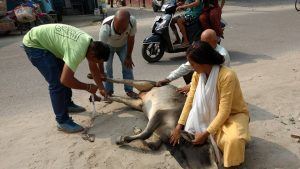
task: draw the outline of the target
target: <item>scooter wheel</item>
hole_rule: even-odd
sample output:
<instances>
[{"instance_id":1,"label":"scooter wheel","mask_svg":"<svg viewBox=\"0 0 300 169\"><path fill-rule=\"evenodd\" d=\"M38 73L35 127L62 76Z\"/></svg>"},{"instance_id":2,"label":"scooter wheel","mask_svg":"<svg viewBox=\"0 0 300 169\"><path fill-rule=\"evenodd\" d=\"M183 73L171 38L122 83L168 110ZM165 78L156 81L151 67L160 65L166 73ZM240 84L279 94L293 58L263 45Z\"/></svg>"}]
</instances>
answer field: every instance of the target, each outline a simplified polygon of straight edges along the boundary
<instances>
[{"instance_id":1,"label":"scooter wheel","mask_svg":"<svg viewBox=\"0 0 300 169\"><path fill-rule=\"evenodd\" d=\"M151 63L159 61L162 57L164 53L164 48L163 44L159 43L152 43L148 44L143 44L142 51L143 58L148 62Z\"/></svg>"}]
</instances>

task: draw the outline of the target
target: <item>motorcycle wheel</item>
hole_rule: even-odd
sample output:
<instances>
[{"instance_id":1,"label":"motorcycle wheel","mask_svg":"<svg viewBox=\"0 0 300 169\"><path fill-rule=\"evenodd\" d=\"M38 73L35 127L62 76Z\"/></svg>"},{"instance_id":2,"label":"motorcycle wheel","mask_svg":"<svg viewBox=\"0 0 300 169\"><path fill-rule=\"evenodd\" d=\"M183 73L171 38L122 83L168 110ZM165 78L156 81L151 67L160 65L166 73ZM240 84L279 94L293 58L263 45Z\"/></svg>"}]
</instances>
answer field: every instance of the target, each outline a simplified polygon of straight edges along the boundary
<instances>
[{"instance_id":1,"label":"motorcycle wheel","mask_svg":"<svg viewBox=\"0 0 300 169\"><path fill-rule=\"evenodd\" d=\"M300 9L300 0L295 0L295 7L296 11L298 11L299 13Z\"/></svg>"},{"instance_id":2,"label":"motorcycle wheel","mask_svg":"<svg viewBox=\"0 0 300 169\"><path fill-rule=\"evenodd\" d=\"M162 57L164 53L164 46L160 43L151 43L149 44L143 44L142 51L143 58L148 62L151 63L159 61Z\"/></svg>"}]
</instances>

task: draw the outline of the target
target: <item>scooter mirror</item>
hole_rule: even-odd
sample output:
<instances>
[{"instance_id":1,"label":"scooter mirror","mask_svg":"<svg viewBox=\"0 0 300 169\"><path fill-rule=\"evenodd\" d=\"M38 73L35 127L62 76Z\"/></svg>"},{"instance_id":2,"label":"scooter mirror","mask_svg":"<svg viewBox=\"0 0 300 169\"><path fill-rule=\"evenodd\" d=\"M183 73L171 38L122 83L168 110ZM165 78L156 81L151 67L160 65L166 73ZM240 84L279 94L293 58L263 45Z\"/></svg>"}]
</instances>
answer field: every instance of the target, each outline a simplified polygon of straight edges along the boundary
<instances>
[{"instance_id":1,"label":"scooter mirror","mask_svg":"<svg viewBox=\"0 0 300 169\"><path fill-rule=\"evenodd\" d=\"M167 8L168 4L164 4L161 8L161 11L164 12L165 12L166 8Z\"/></svg>"}]
</instances>

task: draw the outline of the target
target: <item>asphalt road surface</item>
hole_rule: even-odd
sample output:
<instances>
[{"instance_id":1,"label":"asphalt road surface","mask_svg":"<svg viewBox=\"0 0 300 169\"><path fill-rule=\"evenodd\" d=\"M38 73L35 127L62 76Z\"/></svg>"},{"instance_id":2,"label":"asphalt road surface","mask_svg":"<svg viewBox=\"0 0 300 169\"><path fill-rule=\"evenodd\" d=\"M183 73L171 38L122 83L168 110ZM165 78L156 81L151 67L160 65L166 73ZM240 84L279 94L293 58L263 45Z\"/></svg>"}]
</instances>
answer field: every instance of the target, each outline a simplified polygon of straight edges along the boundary
<instances>
[{"instance_id":1,"label":"asphalt road surface","mask_svg":"<svg viewBox=\"0 0 300 169\"><path fill-rule=\"evenodd\" d=\"M239 3L229 2L230 6L225 7L223 13L223 17L228 23L224 34L225 38L221 44L229 51L232 62L232 66L259 62L260 60L273 59L280 57L282 53L299 49L299 43L300 35L299 31L300 23L300 13L297 13L292 7L292 1L284 3L289 6L272 7L262 4L262 7L247 3ZM43 113L40 108L45 108L50 109L48 92L46 83L42 77L30 63L21 47L20 48L22 37L16 33L11 35L0 38L0 63L1 79L0 84L1 88L0 93L1 116L9 116L30 111L37 113ZM176 68L177 66L186 61L184 53L170 54L166 52L161 61L153 64L149 64L143 59L141 54L142 42L145 37L151 34L151 28L154 17L161 13L154 13L150 10L130 9L132 14L136 16L138 20L138 30L136 37L135 46L133 52L133 57L135 65L134 74L136 79L160 80L167 76L169 72ZM87 81L85 75L89 71L85 60L80 66L75 75L82 81ZM80 27L90 34L96 39L98 38L99 25L93 25ZM119 58L115 57L114 62L114 71L115 77L121 78ZM178 86L183 84L183 80L178 80L173 83ZM117 87L116 93L123 94L122 87Z\"/></svg>"}]
</instances>

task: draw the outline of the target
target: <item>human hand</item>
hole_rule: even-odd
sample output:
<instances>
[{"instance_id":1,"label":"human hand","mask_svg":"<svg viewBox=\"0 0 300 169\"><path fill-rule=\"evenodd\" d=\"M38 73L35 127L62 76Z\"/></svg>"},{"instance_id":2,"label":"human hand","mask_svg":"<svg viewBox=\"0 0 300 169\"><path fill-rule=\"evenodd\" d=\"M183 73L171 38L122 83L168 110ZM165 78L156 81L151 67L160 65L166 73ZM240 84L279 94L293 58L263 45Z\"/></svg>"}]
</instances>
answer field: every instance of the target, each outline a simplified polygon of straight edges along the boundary
<instances>
[{"instance_id":1,"label":"human hand","mask_svg":"<svg viewBox=\"0 0 300 169\"><path fill-rule=\"evenodd\" d=\"M106 81L106 75L104 74L100 74L100 78L102 81ZM87 76L88 79L94 79L92 74L90 73L88 73Z\"/></svg>"},{"instance_id":2,"label":"human hand","mask_svg":"<svg viewBox=\"0 0 300 169\"><path fill-rule=\"evenodd\" d=\"M92 94L95 94L97 92L98 88L96 85L92 84L87 84L87 89L86 90Z\"/></svg>"},{"instance_id":3,"label":"human hand","mask_svg":"<svg viewBox=\"0 0 300 169\"><path fill-rule=\"evenodd\" d=\"M126 57L125 62L124 60L124 64L127 68L131 69L135 66L133 62L131 57Z\"/></svg>"},{"instance_id":4,"label":"human hand","mask_svg":"<svg viewBox=\"0 0 300 169\"><path fill-rule=\"evenodd\" d=\"M107 77L106 78L106 74L100 74L100 78L102 81L106 81Z\"/></svg>"},{"instance_id":5,"label":"human hand","mask_svg":"<svg viewBox=\"0 0 300 169\"><path fill-rule=\"evenodd\" d=\"M156 84L156 87L159 87L164 86L170 83L171 81L167 79L163 79L165 80L158 81Z\"/></svg>"},{"instance_id":6,"label":"human hand","mask_svg":"<svg viewBox=\"0 0 300 169\"><path fill-rule=\"evenodd\" d=\"M182 125L178 124L175 129L171 132L170 140L169 140L171 145L175 146L175 145L179 143L181 129Z\"/></svg>"},{"instance_id":7,"label":"human hand","mask_svg":"<svg viewBox=\"0 0 300 169\"><path fill-rule=\"evenodd\" d=\"M101 101L101 97L96 94L92 94L89 99L90 102L96 101L94 102L100 102Z\"/></svg>"},{"instance_id":8,"label":"human hand","mask_svg":"<svg viewBox=\"0 0 300 169\"><path fill-rule=\"evenodd\" d=\"M102 89L99 89L99 93L104 97L107 98L108 94L107 94L106 90Z\"/></svg>"},{"instance_id":9,"label":"human hand","mask_svg":"<svg viewBox=\"0 0 300 169\"><path fill-rule=\"evenodd\" d=\"M185 95L187 95L190 89L190 85L186 85L182 87L177 89L177 92L182 93Z\"/></svg>"},{"instance_id":10,"label":"human hand","mask_svg":"<svg viewBox=\"0 0 300 169\"><path fill-rule=\"evenodd\" d=\"M203 144L206 140L209 135L210 134L206 131L207 132L196 132L195 137L195 138L192 142L194 145Z\"/></svg>"}]
</instances>

